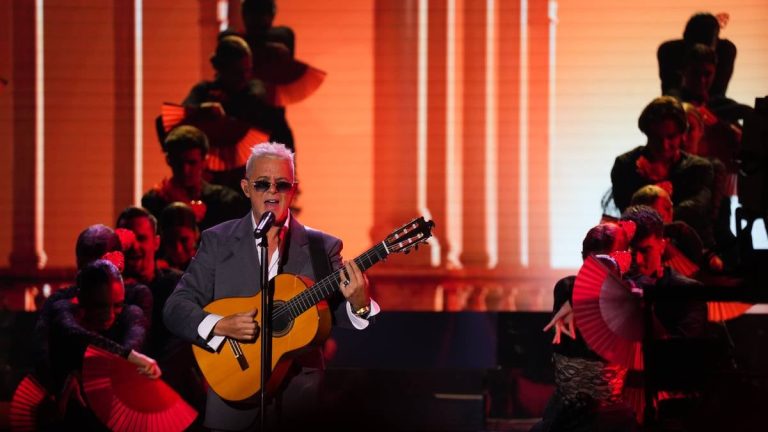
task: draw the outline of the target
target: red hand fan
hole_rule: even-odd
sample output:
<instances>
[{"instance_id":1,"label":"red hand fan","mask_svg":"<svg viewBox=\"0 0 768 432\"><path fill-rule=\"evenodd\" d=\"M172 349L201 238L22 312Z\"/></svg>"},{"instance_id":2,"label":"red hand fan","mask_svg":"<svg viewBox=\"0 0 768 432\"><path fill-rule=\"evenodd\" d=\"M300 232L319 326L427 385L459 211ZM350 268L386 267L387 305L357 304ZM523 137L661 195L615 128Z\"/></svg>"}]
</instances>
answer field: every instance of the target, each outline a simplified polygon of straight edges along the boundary
<instances>
[{"instance_id":1,"label":"red hand fan","mask_svg":"<svg viewBox=\"0 0 768 432\"><path fill-rule=\"evenodd\" d=\"M742 315L754 305L738 302L707 302L708 312L708 320L716 322L729 320Z\"/></svg>"},{"instance_id":2,"label":"red hand fan","mask_svg":"<svg viewBox=\"0 0 768 432\"><path fill-rule=\"evenodd\" d=\"M165 133L169 133L175 126L182 124L183 121L186 115L186 111L183 105L169 103L163 103L161 107L161 119Z\"/></svg>"},{"instance_id":3,"label":"red hand fan","mask_svg":"<svg viewBox=\"0 0 768 432\"><path fill-rule=\"evenodd\" d=\"M254 76L263 82L267 86L269 102L276 106L284 106L300 102L308 97L316 91L324 80L327 73L293 57L285 44L273 41L253 48Z\"/></svg>"},{"instance_id":4,"label":"red hand fan","mask_svg":"<svg viewBox=\"0 0 768 432\"><path fill-rule=\"evenodd\" d=\"M708 321L718 322L732 319L741 315L753 306L752 304L737 302L721 302L712 301L707 302L708 312ZM699 267L689 259L678 249L672 243L668 243L665 250L666 262L667 265L679 273L687 277L692 277L698 272Z\"/></svg>"},{"instance_id":5,"label":"red hand fan","mask_svg":"<svg viewBox=\"0 0 768 432\"><path fill-rule=\"evenodd\" d=\"M32 431L44 429L46 420L53 420L47 417L45 404L49 404L47 411L53 412L55 410L53 398L49 395L44 387L32 376L28 374L20 383L15 391L10 404L10 410L9 417L11 429L15 431Z\"/></svg>"},{"instance_id":6,"label":"red hand fan","mask_svg":"<svg viewBox=\"0 0 768 432\"><path fill-rule=\"evenodd\" d=\"M307 98L317 90L325 80L326 72L308 65L303 74L296 80L292 82L283 84L278 84L274 86L272 98L272 104L278 106L286 106L300 102Z\"/></svg>"},{"instance_id":7,"label":"red hand fan","mask_svg":"<svg viewBox=\"0 0 768 432\"><path fill-rule=\"evenodd\" d=\"M691 278L699 271L699 266L692 261L679 250L673 243L668 241L666 245L665 254L665 264L684 276Z\"/></svg>"},{"instance_id":8,"label":"red hand fan","mask_svg":"<svg viewBox=\"0 0 768 432\"><path fill-rule=\"evenodd\" d=\"M138 373L136 366L122 358L90 345L84 356L82 373L84 390L90 407L99 419L109 428L114 431L182 431L192 423L197 415L196 410L189 405L172 389L160 379L150 379Z\"/></svg>"},{"instance_id":9,"label":"red hand fan","mask_svg":"<svg viewBox=\"0 0 768 432\"><path fill-rule=\"evenodd\" d=\"M573 305L575 324L590 348L607 360L634 369L643 369L642 351L643 321L641 300L631 293L631 288L626 284L608 267L591 255L585 261L578 273L573 287Z\"/></svg>"},{"instance_id":10,"label":"red hand fan","mask_svg":"<svg viewBox=\"0 0 768 432\"><path fill-rule=\"evenodd\" d=\"M207 168L212 171L224 171L245 165L250 155L253 146L269 140L269 135L253 128L248 128L241 137L237 139L237 142L232 145L220 146L211 146L208 154L207 163Z\"/></svg>"},{"instance_id":11,"label":"red hand fan","mask_svg":"<svg viewBox=\"0 0 768 432\"><path fill-rule=\"evenodd\" d=\"M204 132L208 138L210 145L207 161L207 168L212 171L224 171L244 166L251 152L252 146L269 140L269 134L265 132L252 127L246 123L231 117L215 118L193 121L187 117L185 108L179 104L163 103L161 110L161 120L166 133L178 125L186 124L194 126Z\"/></svg>"}]
</instances>

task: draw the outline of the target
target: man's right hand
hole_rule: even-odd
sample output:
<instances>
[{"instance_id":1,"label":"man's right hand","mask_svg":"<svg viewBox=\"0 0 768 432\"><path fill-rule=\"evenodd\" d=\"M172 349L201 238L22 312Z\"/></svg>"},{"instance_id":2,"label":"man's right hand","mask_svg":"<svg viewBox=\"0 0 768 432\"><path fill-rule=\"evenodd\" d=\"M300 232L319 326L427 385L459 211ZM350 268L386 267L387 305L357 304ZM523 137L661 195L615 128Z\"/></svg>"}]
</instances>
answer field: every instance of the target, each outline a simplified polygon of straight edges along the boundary
<instances>
[{"instance_id":1,"label":"man's right hand","mask_svg":"<svg viewBox=\"0 0 768 432\"><path fill-rule=\"evenodd\" d=\"M217 336L223 336L238 340L247 341L251 341L255 339L259 331L259 326L255 319L258 310L254 309L253 310L241 313L229 315L223 318L217 322L213 329L213 334Z\"/></svg>"}]
</instances>

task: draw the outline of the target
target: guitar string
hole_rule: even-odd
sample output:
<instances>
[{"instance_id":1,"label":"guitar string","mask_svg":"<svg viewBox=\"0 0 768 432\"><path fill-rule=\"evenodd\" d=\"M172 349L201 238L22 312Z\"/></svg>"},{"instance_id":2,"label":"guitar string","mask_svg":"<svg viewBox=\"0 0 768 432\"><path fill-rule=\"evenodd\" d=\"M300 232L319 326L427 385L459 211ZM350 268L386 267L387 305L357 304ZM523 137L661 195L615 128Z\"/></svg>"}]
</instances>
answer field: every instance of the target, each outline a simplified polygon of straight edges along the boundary
<instances>
[{"instance_id":1,"label":"guitar string","mask_svg":"<svg viewBox=\"0 0 768 432\"><path fill-rule=\"evenodd\" d=\"M292 319L299 315L304 311L331 293L340 286L338 284L338 278L341 276L342 268L333 273L334 278L325 278L316 285L302 292L287 302L292 313ZM372 257L375 255L378 260L382 258L378 251L380 245L376 245L354 260L362 262L366 260L369 262L369 266L375 263ZM317 298L314 297L317 292Z\"/></svg>"},{"instance_id":2,"label":"guitar string","mask_svg":"<svg viewBox=\"0 0 768 432\"><path fill-rule=\"evenodd\" d=\"M273 317L280 317L287 312L289 313L290 319L294 319L302 313L321 300L329 295L339 287L337 280L341 274L342 268L333 273L334 278L329 277L322 280L308 289L303 291L291 299L276 308ZM375 254L377 261L386 257L391 253L386 245L386 241L382 241L355 259L356 262L361 261L368 260L369 264L368 268L375 263L372 258ZM405 242L406 246L417 242L423 238L423 233L420 233L415 236L409 236L409 238L401 241L394 244L394 246L402 246ZM317 298L314 297L317 292L318 294ZM379 252L384 252L382 256Z\"/></svg>"},{"instance_id":3,"label":"guitar string","mask_svg":"<svg viewBox=\"0 0 768 432\"><path fill-rule=\"evenodd\" d=\"M318 283L310 287L276 308L273 318L280 317L288 311L290 319L294 319L309 308L339 288L339 279L344 267L335 271L329 276L325 278ZM354 260L359 265L367 260L369 264L367 268L388 255L384 247L382 242L371 248ZM383 256L379 253L383 251ZM385 250L381 251L382 247ZM373 257L376 258L375 262Z\"/></svg>"},{"instance_id":4,"label":"guitar string","mask_svg":"<svg viewBox=\"0 0 768 432\"><path fill-rule=\"evenodd\" d=\"M292 312L291 320L298 316L310 307L329 295L339 287L337 280L341 273L341 269L335 273L336 278L333 278L333 282L327 279L322 280L317 284L302 292L286 303L288 310ZM382 241L355 259L356 262L368 261L368 269L379 260L387 257L390 253L386 245L386 241ZM419 241L423 238L423 233L418 234L393 244L401 249ZM280 315L286 310L281 308ZM371 258L375 255L376 261ZM316 298L314 295L320 292ZM330 287L330 291L325 291Z\"/></svg>"},{"instance_id":5,"label":"guitar string","mask_svg":"<svg viewBox=\"0 0 768 432\"><path fill-rule=\"evenodd\" d=\"M238 357L243 354L237 341L230 338L227 338L231 347L235 357Z\"/></svg>"},{"instance_id":6,"label":"guitar string","mask_svg":"<svg viewBox=\"0 0 768 432\"><path fill-rule=\"evenodd\" d=\"M292 299L294 307L294 317L300 315L302 309L306 310L311 305L313 300L320 300L325 296L322 294L329 294L339 286L337 280L340 276L342 270L340 269L333 273L335 277L331 279L325 279L320 282L317 287L312 287L309 289L304 291ZM372 263L370 256L373 249L368 251L357 259L361 261L366 259ZM314 294L319 293L318 298L316 299ZM326 292L329 288L331 291ZM311 300L307 298L311 296Z\"/></svg>"}]
</instances>

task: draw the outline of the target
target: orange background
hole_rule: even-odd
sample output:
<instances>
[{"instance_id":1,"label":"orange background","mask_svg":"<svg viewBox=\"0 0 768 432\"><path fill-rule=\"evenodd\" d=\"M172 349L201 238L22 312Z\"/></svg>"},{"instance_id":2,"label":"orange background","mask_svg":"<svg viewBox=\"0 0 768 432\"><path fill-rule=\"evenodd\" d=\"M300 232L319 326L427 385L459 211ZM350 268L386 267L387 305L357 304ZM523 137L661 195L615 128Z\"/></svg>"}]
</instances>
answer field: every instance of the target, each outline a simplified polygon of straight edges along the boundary
<instances>
[{"instance_id":1,"label":"orange background","mask_svg":"<svg viewBox=\"0 0 768 432\"><path fill-rule=\"evenodd\" d=\"M686 20L695 11L729 12L732 20L722 33L740 49L728 96L747 104L768 91L768 6L752 0L728 1L628 2L563 0L556 2L528 1L528 81L522 81L520 3L461 0L403 1L280 0L275 24L292 26L297 36L296 56L328 72L326 81L313 97L288 109L288 118L297 139L301 221L344 238L348 259L421 211L418 199L417 110L419 54L426 54L426 174L426 204L437 224L438 250L433 246L408 263L428 269L432 253L438 255L438 269L447 269L448 253L457 252L463 266L521 278L561 275L578 266L582 234L600 218L599 199L610 184L608 175L614 156L644 142L635 122L642 107L659 92L654 50L663 40L680 37ZM44 4L45 120L45 175L43 242L49 268L74 266L74 239L83 228L94 223L113 224L118 211L132 203L132 165L125 147L133 144L132 98L124 92L134 86L130 10L124 2L46 0ZM216 1L143 1L142 190L169 174L156 139L153 122L163 101L180 102L194 83L213 74L207 60L215 44ZM0 2L0 75L11 83L0 95L0 265L7 268L12 247L13 190L33 187L14 181L14 150L31 143L14 142L14 104L25 103L15 91L14 61L35 53L19 49L21 33L13 27L14 12L23 2ZM460 186L450 186L447 136L447 39L455 36L456 146L453 172ZM428 33L425 52L418 49L418 5L427 5ZM488 160L488 124L494 130L495 152ZM491 63L494 94L488 99L486 77ZM455 7L455 27L447 25L448 8ZM528 128L524 161L520 125ZM493 204L489 208L488 182L496 184ZM494 5L494 22L489 31L487 4ZM527 108L520 106L522 87L528 92Z\"/></svg>"}]
</instances>

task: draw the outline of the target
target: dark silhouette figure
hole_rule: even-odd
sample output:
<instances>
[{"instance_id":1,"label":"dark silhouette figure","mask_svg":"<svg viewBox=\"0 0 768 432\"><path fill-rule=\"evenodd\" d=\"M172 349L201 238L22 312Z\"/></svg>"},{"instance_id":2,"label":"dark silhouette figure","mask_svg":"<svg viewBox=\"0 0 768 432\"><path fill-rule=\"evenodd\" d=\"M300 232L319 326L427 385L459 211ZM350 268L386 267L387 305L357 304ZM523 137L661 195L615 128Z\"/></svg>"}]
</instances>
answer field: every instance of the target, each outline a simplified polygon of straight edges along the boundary
<instances>
[{"instance_id":1,"label":"dark silhouette figure","mask_svg":"<svg viewBox=\"0 0 768 432\"><path fill-rule=\"evenodd\" d=\"M733 73L737 49L734 43L727 39L719 38L722 23L717 17L709 13L700 13L692 16L686 24L683 39L670 40L663 43L658 47L657 56L662 94L680 96L683 91L687 53L697 44L709 47L714 53L716 61L708 91L709 100L705 102L714 113L725 120L732 121L742 120L750 116L752 111L751 107L739 103L726 97L727 88ZM722 16L723 21L727 23L727 16Z\"/></svg>"},{"instance_id":2,"label":"dark silhouette figure","mask_svg":"<svg viewBox=\"0 0 768 432\"><path fill-rule=\"evenodd\" d=\"M273 21L277 12L275 0L243 0L241 11L246 33L245 37L253 53L253 76L266 84L270 102L277 106L286 106L300 101L312 95L322 83L326 73L294 58L296 36L291 28L283 26L273 26Z\"/></svg>"},{"instance_id":3,"label":"dark silhouette figure","mask_svg":"<svg viewBox=\"0 0 768 432\"><path fill-rule=\"evenodd\" d=\"M682 39L669 40L661 44L658 49L657 55L662 94L671 94L682 87L684 60L687 51L696 44L703 44L712 48L716 53L719 60L710 91L712 97L725 97L726 91L733 72L737 48L730 40L719 38L720 24L717 17L709 13L700 13L692 16L686 24Z\"/></svg>"},{"instance_id":4,"label":"dark silhouette figure","mask_svg":"<svg viewBox=\"0 0 768 432\"><path fill-rule=\"evenodd\" d=\"M206 133L211 146L205 172L213 183L224 185L235 190L239 190L239 182L244 176L246 161L253 145L266 141L284 142L293 151L293 136L286 120L284 108L272 105L268 96L268 88L262 80L253 77L251 49L242 37L232 34L220 38L211 62L216 72L214 80L205 80L195 85L183 102L186 114L183 123L195 125Z\"/></svg>"}]
</instances>

